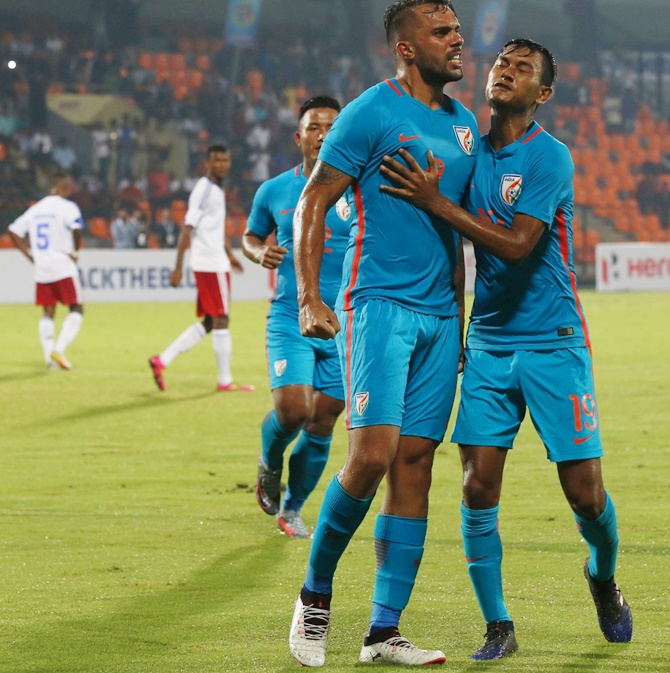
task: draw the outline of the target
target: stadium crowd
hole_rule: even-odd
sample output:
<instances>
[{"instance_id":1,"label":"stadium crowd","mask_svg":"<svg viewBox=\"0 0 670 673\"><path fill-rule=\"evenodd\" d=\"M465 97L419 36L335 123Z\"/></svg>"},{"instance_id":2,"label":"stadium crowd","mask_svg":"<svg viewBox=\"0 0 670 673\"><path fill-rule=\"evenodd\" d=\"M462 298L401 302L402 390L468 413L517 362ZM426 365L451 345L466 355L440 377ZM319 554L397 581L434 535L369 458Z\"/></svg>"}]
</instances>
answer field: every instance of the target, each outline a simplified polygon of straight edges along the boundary
<instances>
[{"instance_id":1,"label":"stadium crowd","mask_svg":"<svg viewBox=\"0 0 670 673\"><path fill-rule=\"evenodd\" d=\"M74 197L87 223L87 246L118 246L119 222L131 221L135 245L157 247L170 244L172 237L161 231L183 217L187 196L199 177L204 150L210 142L226 142L234 164L226 189L231 240L239 244L254 193L260 184L298 161L291 135L297 124L296 110L307 97L325 91L346 103L392 70L384 44L363 58L360 51L344 54L336 32L329 30L328 19L312 21L308 30L297 33L292 25L274 25L272 31L261 32L258 49L245 51L236 83L231 82L232 52L213 29L202 24L140 26L130 18L120 27L95 14L88 33L75 30L62 22L4 16L0 36L0 81L0 235L17 214L45 193L52 168L68 169L76 179ZM586 263L591 260L593 247L602 235L630 239L667 240L670 211L670 132L661 101L640 101L642 78L629 68L623 72L605 52L601 60L602 78L584 77L578 63L563 65L555 99L538 121L572 148L580 184L576 186L576 204L585 208L577 214L576 249ZM128 101L136 112L89 125L83 144L54 128L46 97L60 93L109 93ZM475 93L477 59L466 53L466 78L452 87L462 103L476 110L483 131L489 114L480 94ZM592 229L593 214L602 220L599 230ZM589 213L589 226L580 229L580 221Z\"/></svg>"}]
</instances>

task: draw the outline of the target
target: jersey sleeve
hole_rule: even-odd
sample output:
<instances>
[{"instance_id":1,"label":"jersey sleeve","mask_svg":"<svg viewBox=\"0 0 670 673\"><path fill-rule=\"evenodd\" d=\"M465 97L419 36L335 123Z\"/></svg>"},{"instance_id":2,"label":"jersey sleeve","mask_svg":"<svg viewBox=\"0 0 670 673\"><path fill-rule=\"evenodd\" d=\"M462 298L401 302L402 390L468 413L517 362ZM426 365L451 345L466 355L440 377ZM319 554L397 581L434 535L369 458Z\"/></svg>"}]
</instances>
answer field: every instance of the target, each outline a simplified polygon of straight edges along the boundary
<instances>
[{"instance_id":1,"label":"jersey sleeve","mask_svg":"<svg viewBox=\"0 0 670 673\"><path fill-rule=\"evenodd\" d=\"M270 235L276 228L276 223L271 208L271 185L268 181L260 186L255 195L253 201L251 211L248 218L247 225L250 231L259 236L264 238Z\"/></svg>"},{"instance_id":2,"label":"jersey sleeve","mask_svg":"<svg viewBox=\"0 0 670 673\"><path fill-rule=\"evenodd\" d=\"M82 214L79 207L76 204L72 203L72 207L68 214L68 218L65 224L68 229L72 231L76 229L84 230L84 222Z\"/></svg>"},{"instance_id":3,"label":"jersey sleeve","mask_svg":"<svg viewBox=\"0 0 670 673\"><path fill-rule=\"evenodd\" d=\"M197 227L204 214L208 198L212 189L212 184L210 180L202 178L195 185L189 197L187 210L184 221L185 226Z\"/></svg>"},{"instance_id":4,"label":"jersey sleeve","mask_svg":"<svg viewBox=\"0 0 670 673\"><path fill-rule=\"evenodd\" d=\"M352 177L358 179L367 165L378 141L381 129L380 122L386 118L374 101L364 94L344 108L337 117L326 137L319 153L319 159Z\"/></svg>"},{"instance_id":5,"label":"jersey sleeve","mask_svg":"<svg viewBox=\"0 0 670 673\"><path fill-rule=\"evenodd\" d=\"M8 230L15 234L21 238L24 238L29 232L29 219L23 214L18 218L11 224L9 225Z\"/></svg>"},{"instance_id":6,"label":"jersey sleeve","mask_svg":"<svg viewBox=\"0 0 670 673\"><path fill-rule=\"evenodd\" d=\"M535 156L528 173L524 176L521 193L515 204L515 213L522 213L538 219L551 228L557 210L560 204L571 191L574 171L574 165L569 150L564 145L557 145L553 147L545 148Z\"/></svg>"}]
</instances>

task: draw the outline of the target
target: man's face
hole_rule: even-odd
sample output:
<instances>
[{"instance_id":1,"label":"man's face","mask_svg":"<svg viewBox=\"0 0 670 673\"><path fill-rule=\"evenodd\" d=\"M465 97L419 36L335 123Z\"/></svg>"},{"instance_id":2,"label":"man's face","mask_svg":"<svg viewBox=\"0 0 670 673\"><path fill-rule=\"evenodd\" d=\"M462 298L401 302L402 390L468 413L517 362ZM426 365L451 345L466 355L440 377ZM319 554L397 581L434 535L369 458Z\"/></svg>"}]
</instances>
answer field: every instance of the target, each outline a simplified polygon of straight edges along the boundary
<instances>
[{"instance_id":1,"label":"man's face","mask_svg":"<svg viewBox=\"0 0 670 673\"><path fill-rule=\"evenodd\" d=\"M543 56L538 52L531 52L528 48L511 45L499 55L489 73L486 89L486 96L490 106L517 109L525 109L544 102L551 96L552 89L541 84L543 69Z\"/></svg>"},{"instance_id":2,"label":"man's face","mask_svg":"<svg viewBox=\"0 0 670 673\"><path fill-rule=\"evenodd\" d=\"M415 53L414 62L426 82L446 83L460 80L463 76L462 50L464 41L460 33L460 23L452 10L441 7L436 8L432 3L416 6L414 13L415 26L413 35L407 41L413 45Z\"/></svg>"},{"instance_id":3,"label":"man's face","mask_svg":"<svg viewBox=\"0 0 670 673\"><path fill-rule=\"evenodd\" d=\"M231 161L229 153L227 151L223 152L214 152L210 153L207 160L207 164L211 177L219 181L223 180L228 175L231 165Z\"/></svg>"},{"instance_id":4,"label":"man's face","mask_svg":"<svg viewBox=\"0 0 670 673\"><path fill-rule=\"evenodd\" d=\"M329 108L314 108L309 110L305 113L300 121L298 129L295 134L296 143L299 147L305 160L315 162L326 135L332 126L334 121L338 114L336 110Z\"/></svg>"}]
</instances>

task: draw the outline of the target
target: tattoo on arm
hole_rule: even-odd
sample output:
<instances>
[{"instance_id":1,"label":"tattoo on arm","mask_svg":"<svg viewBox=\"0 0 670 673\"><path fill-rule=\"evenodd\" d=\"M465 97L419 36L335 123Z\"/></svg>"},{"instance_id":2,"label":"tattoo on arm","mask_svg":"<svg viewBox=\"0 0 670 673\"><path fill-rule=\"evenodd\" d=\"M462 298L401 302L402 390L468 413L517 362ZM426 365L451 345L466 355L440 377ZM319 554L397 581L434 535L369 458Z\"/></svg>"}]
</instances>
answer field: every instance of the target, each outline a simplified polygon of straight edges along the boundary
<instances>
[{"instance_id":1,"label":"tattoo on arm","mask_svg":"<svg viewBox=\"0 0 670 673\"><path fill-rule=\"evenodd\" d=\"M341 171L323 162L318 161L310 178L310 180L315 184L329 185L339 181L344 177L349 177Z\"/></svg>"}]
</instances>

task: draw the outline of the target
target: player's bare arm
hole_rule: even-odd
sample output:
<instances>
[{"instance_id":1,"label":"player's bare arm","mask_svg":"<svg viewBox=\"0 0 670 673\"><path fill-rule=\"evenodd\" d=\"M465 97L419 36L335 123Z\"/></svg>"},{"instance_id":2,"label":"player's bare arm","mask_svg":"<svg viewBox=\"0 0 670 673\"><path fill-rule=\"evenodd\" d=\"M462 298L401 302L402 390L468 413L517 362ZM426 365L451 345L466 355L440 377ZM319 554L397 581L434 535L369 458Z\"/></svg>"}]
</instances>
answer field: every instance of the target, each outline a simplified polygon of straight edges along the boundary
<instances>
[{"instance_id":1,"label":"player's bare arm","mask_svg":"<svg viewBox=\"0 0 670 673\"><path fill-rule=\"evenodd\" d=\"M458 260L454 270L454 274L453 278L458 309L460 341L460 351L458 371L462 372L464 368L464 343L465 305L465 282L466 278L465 269L465 261L463 245L463 239L459 235L458 256Z\"/></svg>"},{"instance_id":2,"label":"player's bare arm","mask_svg":"<svg viewBox=\"0 0 670 673\"><path fill-rule=\"evenodd\" d=\"M74 229L72 233L73 237L74 251L70 255L74 262L78 262L79 254L82 242L82 229Z\"/></svg>"},{"instance_id":3,"label":"player's bare arm","mask_svg":"<svg viewBox=\"0 0 670 673\"><path fill-rule=\"evenodd\" d=\"M436 218L441 220L474 243L482 247L509 264L520 264L531 252L546 229L546 225L539 219L523 214L515 215L510 229L475 217L443 195L439 192L437 164L432 152L428 152L428 167L425 171L406 150L401 149L400 153L406 165L388 156L384 160L380 170L395 186L381 185L380 190L395 197L404 199Z\"/></svg>"},{"instance_id":4,"label":"player's bare arm","mask_svg":"<svg viewBox=\"0 0 670 673\"><path fill-rule=\"evenodd\" d=\"M224 249L229 260L231 265L232 270L237 273L243 273L244 269L243 266L237 257L233 252L230 246L227 241L224 244Z\"/></svg>"},{"instance_id":5,"label":"player's bare arm","mask_svg":"<svg viewBox=\"0 0 670 673\"><path fill-rule=\"evenodd\" d=\"M337 201L353 181L352 177L318 160L297 205L293 221L294 257L298 295L300 328L303 335L325 339L333 338L340 328L336 315L321 299L319 285L320 272L325 240L325 217L327 212Z\"/></svg>"},{"instance_id":6,"label":"player's bare arm","mask_svg":"<svg viewBox=\"0 0 670 673\"><path fill-rule=\"evenodd\" d=\"M26 243L24 239L23 239L13 232L9 230L9 234L13 244L31 263L35 263L34 262L30 249Z\"/></svg>"},{"instance_id":7,"label":"player's bare arm","mask_svg":"<svg viewBox=\"0 0 670 673\"><path fill-rule=\"evenodd\" d=\"M269 269L276 269L282 262L284 257L288 252L287 248L272 244L267 244L267 237L262 237L256 234L247 228L244 233L242 239L242 247L244 255L253 262L259 264L263 267Z\"/></svg>"},{"instance_id":8,"label":"player's bare arm","mask_svg":"<svg viewBox=\"0 0 670 673\"><path fill-rule=\"evenodd\" d=\"M192 227L189 225L185 225L180 233L177 246L177 257L175 267L170 277L170 285L174 287L178 287L182 280L183 276L183 263L185 252L188 248L190 244Z\"/></svg>"}]
</instances>

